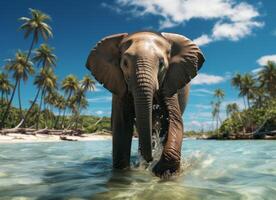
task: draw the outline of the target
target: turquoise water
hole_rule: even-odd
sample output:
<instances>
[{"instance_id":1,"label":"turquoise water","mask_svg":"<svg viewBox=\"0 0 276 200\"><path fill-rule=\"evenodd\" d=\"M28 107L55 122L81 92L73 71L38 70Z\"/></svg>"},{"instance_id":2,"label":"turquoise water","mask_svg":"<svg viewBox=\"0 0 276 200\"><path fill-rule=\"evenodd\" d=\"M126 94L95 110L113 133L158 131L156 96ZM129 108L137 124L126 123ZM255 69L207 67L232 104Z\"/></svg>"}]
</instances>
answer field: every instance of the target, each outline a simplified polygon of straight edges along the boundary
<instances>
[{"instance_id":1,"label":"turquoise water","mask_svg":"<svg viewBox=\"0 0 276 200\"><path fill-rule=\"evenodd\" d=\"M0 144L0 199L125 199L190 199L266 199L276 199L276 141L220 141L184 140L182 153L183 161L181 174L169 180L161 180L155 177L147 170L135 167L128 171L120 172L112 170L111 155L111 141L75 142ZM137 162L137 140L134 141L132 163Z\"/></svg>"}]
</instances>

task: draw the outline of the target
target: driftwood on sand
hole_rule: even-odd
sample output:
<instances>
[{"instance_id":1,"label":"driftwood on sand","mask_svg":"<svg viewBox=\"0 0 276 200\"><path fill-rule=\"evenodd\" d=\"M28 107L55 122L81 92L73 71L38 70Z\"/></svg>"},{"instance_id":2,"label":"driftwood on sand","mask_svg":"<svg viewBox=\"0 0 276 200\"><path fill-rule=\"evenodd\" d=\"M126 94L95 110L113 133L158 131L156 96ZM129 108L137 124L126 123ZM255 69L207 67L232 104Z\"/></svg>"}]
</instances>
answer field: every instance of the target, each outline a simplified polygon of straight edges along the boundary
<instances>
[{"instance_id":1,"label":"driftwood on sand","mask_svg":"<svg viewBox=\"0 0 276 200\"><path fill-rule=\"evenodd\" d=\"M5 135L10 133L14 133L30 135L42 134L53 135L60 135L77 136L81 136L83 132L80 130L66 130L50 129L46 129L48 128L37 130L38 129L26 128L14 128L10 129L4 129L0 130L0 134Z\"/></svg>"},{"instance_id":2,"label":"driftwood on sand","mask_svg":"<svg viewBox=\"0 0 276 200\"><path fill-rule=\"evenodd\" d=\"M79 141L76 139L72 139L68 138L65 136L60 136L60 140L71 141Z\"/></svg>"}]
</instances>

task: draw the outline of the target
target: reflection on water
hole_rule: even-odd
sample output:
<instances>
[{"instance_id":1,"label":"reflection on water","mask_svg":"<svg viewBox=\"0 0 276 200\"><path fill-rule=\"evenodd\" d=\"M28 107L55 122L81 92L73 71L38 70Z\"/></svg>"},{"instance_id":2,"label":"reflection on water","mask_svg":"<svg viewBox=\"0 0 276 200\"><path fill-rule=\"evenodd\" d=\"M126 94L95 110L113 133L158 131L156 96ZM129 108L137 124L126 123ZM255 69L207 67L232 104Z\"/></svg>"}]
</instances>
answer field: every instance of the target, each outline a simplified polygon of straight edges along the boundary
<instances>
[{"instance_id":1,"label":"reflection on water","mask_svg":"<svg viewBox=\"0 0 276 200\"><path fill-rule=\"evenodd\" d=\"M230 199L275 199L276 193L276 143L272 141L211 141L185 140L182 153L183 161L180 175L169 180L161 180L153 176L150 171L137 166L127 171L112 171L111 141L75 142L49 143L15 144L0 144L0 199L125 199ZM132 162L134 167L137 160L137 139L133 145L133 153Z\"/></svg>"}]
</instances>

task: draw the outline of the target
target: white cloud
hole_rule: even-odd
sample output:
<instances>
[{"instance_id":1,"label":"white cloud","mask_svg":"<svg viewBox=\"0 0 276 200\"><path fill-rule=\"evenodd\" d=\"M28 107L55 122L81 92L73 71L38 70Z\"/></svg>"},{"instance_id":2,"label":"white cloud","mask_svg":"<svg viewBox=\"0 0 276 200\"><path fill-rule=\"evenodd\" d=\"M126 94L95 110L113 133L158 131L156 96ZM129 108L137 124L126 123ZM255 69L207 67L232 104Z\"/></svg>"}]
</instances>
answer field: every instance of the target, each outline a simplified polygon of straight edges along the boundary
<instances>
[{"instance_id":1,"label":"white cloud","mask_svg":"<svg viewBox=\"0 0 276 200\"><path fill-rule=\"evenodd\" d=\"M262 66L266 65L268 61L271 61L276 63L276 54L272 54L274 55L267 55L260 57L257 61L258 64Z\"/></svg>"},{"instance_id":2,"label":"white cloud","mask_svg":"<svg viewBox=\"0 0 276 200\"><path fill-rule=\"evenodd\" d=\"M262 66L266 65L268 61L271 61L276 63L276 54L271 54L273 55L266 55L259 58L256 62L261 66ZM252 73L256 75L258 72L262 70L262 67L258 67L260 68L256 68L251 71Z\"/></svg>"},{"instance_id":3,"label":"white cloud","mask_svg":"<svg viewBox=\"0 0 276 200\"><path fill-rule=\"evenodd\" d=\"M120 14L122 11L122 9L116 6L111 5L104 2L100 4L102 5L100 6L107 8L111 9L111 10L115 11L115 12Z\"/></svg>"},{"instance_id":4,"label":"white cloud","mask_svg":"<svg viewBox=\"0 0 276 200\"><path fill-rule=\"evenodd\" d=\"M206 109L205 111L199 110L201 111L188 113L184 113L185 116L188 121L195 120L203 120L203 121L212 119L212 116L211 111L207 111Z\"/></svg>"},{"instance_id":5,"label":"white cloud","mask_svg":"<svg viewBox=\"0 0 276 200\"><path fill-rule=\"evenodd\" d=\"M112 98L111 96L99 96L101 97L89 98L87 99L89 103L90 102L95 102L93 103L98 102L109 102L113 99Z\"/></svg>"},{"instance_id":6,"label":"white cloud","mask_svg":"<svg viewBox=\"0 0 276 200\"><path fill-rule=\"evenodd\" d=\"M199 45L197 46L202 46L207 44L211 42L212 40L212 38L205 34L203 34L203 35L199 37L194 40L193 40L195 44Z\"/></svg>"},{"instance_id":7,"label":"white cloud","mask_svg":"<svg viewBox=\"0 0 276 200\"><path fill-rule=\"evenodd\" d=\"M99 111L95 111L96 116L97 115L101 115L105 113L101 110L97 110Z\"/></svg>"},{"instance_id":8,"label":"white cloud","mask_svg":"<svg viewBox=\"0 0 276 200\"><path fill-rule=\"evenodd\" d=\"M263 25L262 23L253 21L240 21L238 22L226 23L222 23L220 22L216 23L212 31L212 39L215 40L228 39L234 41L236 41L248 35L250 35L254 27L262 27Z\"/></svg>"},{"instance_id":9,"label":"white cloud","mask_svg":"<svg viewBox=\"0 0 276 200\"><path fill-rule=\"evenodd\" d=\"M207 109L211 109L211 105L203 104L196 104L195 107L201 110L204 109L204 110Z\"/></svg>"},{"instance_id":10,"label":"white cloud","mask_svg":"<svg viewBox=\"0 0 276 200\"><path fill-rule=\"evenodd\" d=\"M253 74L257 74L258 72L262 70L262 68L258 68L254 69L251 71Z\"/></svg>"},{"instance_id":11,"label":"white cloud","mask_svg":"<svg viewBox=\"0 0 276 200\"><path fill-rule=\"evenodd\" d=\"M104 109L98 108L100 110L92 110L94 109L90 110L85 110L81 113L85 115L89 115L104 116L110 116L111 114L111 113L110 109L102 108Z\"/></svg>"},{"instance_id":12,"label":"white cloud","mask_svg":"<svg viewBox=\"0 0 276 200\"><path fill-rule=\"evenodd\" d=\"M213 91L207 89L201 88L197 89L192 89L191 92L197 92L209 94L213 94Z\"/></svg>"},{"instance_id":13,"label":"white cloud","mask_svg":"<svg viewBox=\"0 0 276 200\"><path fill-rule=\"evenodd\" d=\"M201 88L197 89L191 89L190 91L190 95L197 96L201 96L212 95L213 93L213 91L207 89Z\"/></svg>"},{"instance_id":14,"label":"white cloud","mask_svg":"<svg viewBox=\"0 0 276 200\"><path fill-rule=\"evenodd\" d=\"M211 20L215 22L215 24L210 34L204 34L194 40L199 45L205 45L213 41L227 39L235 41L251 34L253 29L262 27L264 23L257 21L256 18L260 16L258 10L251 4L244 2L238 2L234 0L174 0L172 4L172 0L117 0L113 7L117 7L122 12L131 13L133 16L138 17L149 14L157 16L160 16L159 25L159 29L170 28L187 22L193 19L198 19ZM108 7L106 3L104 7Z\"/></svg>"},{"instance_id":15,"label":"white cloud","mask_svg":"<svg viewBox=\"0 0 276 200\"><path fill-rule=\"evenodd\" d=\"M193 126L200 127L203 125L198 121L194 120L189 123Z\"/></svg>"},{"instance_id":16,"label":"white cloud","mask_svg":"<svg viewBox=\"0 0 276 200\"><path fill-rule=\"evenodd\" d=\"M220 83L224 81L225 79L224 77L215 75L211 75L203 73L199 73L191 82L191 84L196 85L201 85L205 84L207 85Z\"/></svg>"},{"instance_id":17,"label":"white cloud","mask_svg":"<svg viewBox=\"0 0 276 200\"><path fill-rule=\"evenodd\" d=\"M213 124L213 122L209 120L210 121L205 121L191 120L193 121L189 121L185 122L184 135L185 133L185 131L190 130L196 131L200 131L202 128L204 131L208 130L212 130Z\"/></svg>"}]
</instances>

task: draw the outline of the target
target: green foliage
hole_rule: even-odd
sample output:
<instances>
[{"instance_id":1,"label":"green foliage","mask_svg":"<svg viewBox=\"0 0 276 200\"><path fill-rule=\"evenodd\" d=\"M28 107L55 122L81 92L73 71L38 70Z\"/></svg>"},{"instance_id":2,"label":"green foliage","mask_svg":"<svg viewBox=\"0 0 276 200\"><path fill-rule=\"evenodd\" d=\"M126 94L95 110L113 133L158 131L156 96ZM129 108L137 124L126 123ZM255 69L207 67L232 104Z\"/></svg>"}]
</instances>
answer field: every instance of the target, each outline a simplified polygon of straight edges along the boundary
<instances>
[{"instance_id":1,"label":"green foliage","mask_svg":"<svg viewBox=\"0 0 276 200\"><path fill-rule=\"evenodd\" d=\"M58 79L53 71L56 64L57 58L53 51L55 49L46 44L41 44L33 51L35 45L39 42L41 38L46 41L53 35L51 26L47 24L51 17L39 10L34 9L30 9L30 17L22 17L19 19L23 24L19 27L24 33L24 38L32 37L31 44L27 53L20 50L17 51L14 58L8 60L7 64L0 72L0 123L0 128L10 128L23 126L28 127L45 128L64 128L79 129L90 130L94 130L109 129L110 125L110 120L102 120L97 122L98 117L85 117L81 116L81 111L89 106L86 97L86 92L91 91L95 89L95 82L89 75L85 75L80 82L74 75L69 75L62 81L61 88L58 88ZM37 88L34 98L30 97L30 107L26 110L21 109L20 83L22 79L25 83L30 76L35 74L34 83ZM16 91L18 91L19 99L19 110L12 104ZM96 121L95 125L86 121ZM33 69L34 63L38 70ZM57 112L55 115L53 111Z\"/></svg>"},{"instance_id":2,"label":"green foliage","mask_svg":"<svg viewBox=\"0 0 276 200\"><path fill-rule=\"evenodd\" d=\"M48 38L53 36L52 32L52 28L46 23L52 18L46 14L42 12L39 10L33 9L29 9L30 11L30 18L26 17L22 17L18 19L24 23L20 26L20 30L24 31L24 38L28 38L32 33L34 43L37 43L39 39L39 36L43 36L41 37L45 40L49 39Z\"/></svg>"},{"instance_id":3,"label":"green foliage","mask_svg":"<svg viewBox=\"0 0 276 200\"><path fill-rule=\"evenodd\" d=\"M258 107L254 106L251 108L243 110L244 111L234 113L228 118L223 122L220 128L220 132L227 134L233 133L232 134L243 132L244 127L246 132L251 132L257 130L267 120L271 120L272 125L276 125L276 99L271 99L273 100L268 100L264 103L262 107Z\"/></svg>"},{"instance_id":4,"label":"green foliage","mask_svg":"<svg viewBox=\"0 0 276 200\"><path fill-rule=\"evenodd\" d=\"M93 116L89 116L85 115L87 116L81 116L81 120L84 128L84 131L88 133L91 133L103 130L106 130L111 131L111 121L109 117L104 117L102 118Z\"/></svg>"},{"instance_id":5,"label":"green foliage","mask_svg":"<svg viewBox=\"0 0 276 200\"><path fill-rule=\"evenodd\" d=\"M87 133L91 133L104 130L111 131L111 121L109 117L101 117L86 115L81 115L79 119L79 122L81 126L80 129ZM37 128L45 128L45 124L48 127L53 127L55 124L55 122L59 116L55 114L48 109L44 109L46 110L42 110L40 115L39 122L39 127ZM10 109L10 113L7 120L5 128L11 128L15 127L20 120L21 120L20 111L18 108L12 107ZM28 127L33 127L35 122L37 121L37 114L39 110L39 105L35 104L31 110L28 118L25 123L27 128ZM7 105L7 102L4 102L0 100L0 118L1 118L5 109ZM72 117L68 116L67 116L65 120L67 124L68 123L70 122ZM23 110L23 114L24 114L28 111L24 110Z\"/></svg>"},{"instance_id":6,"label":"green foliage","mask_svg":"<svg viewBox=\"0 0 276 200\"><path fill-rule=\"evenodd\" d=\"M226 105L227 119L223 121L223 122L218 130L224 138L231 134L243 134L252 132L256 131L266 123L266 126L271 127L271 130L276 128L276 95L275 97L276 90L276 64L269 61L259 72L256 76L246 73L245 75L237 74L233 77L231 82L233 86L239 90L239 95L247 99L247 106L244 110L240 111L237 105L232 104Z\"/></svg>"}]
</instances>

